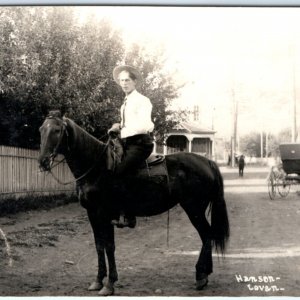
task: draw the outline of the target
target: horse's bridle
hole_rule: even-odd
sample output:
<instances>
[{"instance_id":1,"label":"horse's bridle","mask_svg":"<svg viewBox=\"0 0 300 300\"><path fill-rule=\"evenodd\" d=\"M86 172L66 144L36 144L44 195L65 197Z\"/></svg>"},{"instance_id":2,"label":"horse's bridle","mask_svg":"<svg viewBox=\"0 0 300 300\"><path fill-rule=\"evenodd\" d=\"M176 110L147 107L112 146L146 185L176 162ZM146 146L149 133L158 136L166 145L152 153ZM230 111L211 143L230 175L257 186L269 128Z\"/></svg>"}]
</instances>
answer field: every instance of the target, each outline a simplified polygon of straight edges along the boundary
<instances>
[{"instance_id":1,"label":"horse's bridle","mask_svg":"<svg viewBox=\"0 0 300 300\"><path fill-rule=\"evenodd\" d=\"M70 149L68 141L68 137L69 135L67 129L67 122L57 117L50 116L46 118L48 119L54 119L60 122L61 122L60 133L57 143L53 151L50 155L49 157L50 159L50 171L55 167L60 164L65 160L65 157L57 163L58 164L53 165L54 161L58 154L58 150L61 145L64 135L66 135L67 139L67 146L68 152Z\"/></svg>"},{"instance_id":2,"label":"horse's bridle","mask_svg":"<svg viewBox=\"0 0 300 300\"><path fill-rule=\"evenodd\" d=\"M68 133L67 128L66 130L67 125L65 121L62 121L62 124L59 138L56 146L53 152L53 155L57 156L58 152L58 148L59 148L65 133L68 138ZM69 146L67 142L68 148L69 150Z\"/></svg>"}]
</instances>

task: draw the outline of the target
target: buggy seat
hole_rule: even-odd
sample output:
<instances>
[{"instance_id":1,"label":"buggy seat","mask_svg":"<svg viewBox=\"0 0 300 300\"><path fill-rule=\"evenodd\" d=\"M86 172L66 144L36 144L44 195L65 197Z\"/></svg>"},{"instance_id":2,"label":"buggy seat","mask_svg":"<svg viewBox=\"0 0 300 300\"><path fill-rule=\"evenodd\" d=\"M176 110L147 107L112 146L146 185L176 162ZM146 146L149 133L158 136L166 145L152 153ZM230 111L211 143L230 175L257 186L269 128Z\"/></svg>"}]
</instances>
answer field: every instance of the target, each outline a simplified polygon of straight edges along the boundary
<instances>
[{"instance_id":1,"label":"buggy seat","mask_svg":"<svg viewBox=\"0 0 300 300\"><path fill-rule=\"evenodd\" d=\"M281 157L283 170L284 170L286 174L296 174L300 175L300 144L298 143L287 143L279 145L279 148Z\"/></svg>"}]
</instances>

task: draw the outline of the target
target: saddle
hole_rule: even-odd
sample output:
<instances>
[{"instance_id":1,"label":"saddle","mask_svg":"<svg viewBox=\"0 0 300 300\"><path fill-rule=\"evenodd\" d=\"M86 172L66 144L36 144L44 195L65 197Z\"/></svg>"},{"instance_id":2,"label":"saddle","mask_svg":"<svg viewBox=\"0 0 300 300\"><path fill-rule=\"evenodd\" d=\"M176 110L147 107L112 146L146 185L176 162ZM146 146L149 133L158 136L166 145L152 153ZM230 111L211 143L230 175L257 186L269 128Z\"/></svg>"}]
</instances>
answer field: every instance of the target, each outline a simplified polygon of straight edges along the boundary
<instances>
[{"instance_id":1,"label":"saddle","mask_svg":"<svg viewBox=\"0 0 300 300\"><path fill-rule=\"evenodd\" d=\"M157 154L153 154L151 155L147 158L146 163L149 167L152 166L163 163L165 159L165 157L166 156Z\"/></svg>"},{"instance_id":2,"label":"saddle","mask_svg":"<svg viewBox=\"0 0 300 300\"><path fill-rule=\"evenodd\" d=\"M145 177L154 177L158 176L163 177L167 177L168 175L167 169L165 161L165 156L163 155L155 154L151 154L147 159L143 165L137 170L137 172L136 176Z\"/></svg>"},{"instance_id":3,"label":"saddle","mask_svg":"<svg viewBox=\"0 0 300 300\"><path fill-rule=\"evenodd\" d=\"M151 154L146 160L140 167L137 171L136 176L140 177L144 177L163 176L167 178L168 174L165 161L165 156L158 154ZM118 138L111 139L110 138L108 142L107 151L107 169L113 171L118 164L122 161L123 153L123 146Z\"/></svg>"}]
</instances>

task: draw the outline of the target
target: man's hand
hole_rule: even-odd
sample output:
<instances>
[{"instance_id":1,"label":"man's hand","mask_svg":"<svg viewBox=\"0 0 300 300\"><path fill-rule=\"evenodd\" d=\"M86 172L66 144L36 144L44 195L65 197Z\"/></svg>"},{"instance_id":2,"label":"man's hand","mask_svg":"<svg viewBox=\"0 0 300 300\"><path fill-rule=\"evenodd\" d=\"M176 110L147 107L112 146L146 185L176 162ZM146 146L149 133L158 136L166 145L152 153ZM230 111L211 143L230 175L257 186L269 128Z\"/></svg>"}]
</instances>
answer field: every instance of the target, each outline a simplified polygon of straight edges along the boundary
<instances>
[{"instance_id":1,"label":"man's hand","mask_svg":"<svg viewBox=\"0 0 300 300\"><path fill-rule=\"evenodd\" d=\"M121 128L120 123L114 123L110 129L108 131L108 135L112 138L116 138L120 133Z\"/></svg>"}]
</instances>

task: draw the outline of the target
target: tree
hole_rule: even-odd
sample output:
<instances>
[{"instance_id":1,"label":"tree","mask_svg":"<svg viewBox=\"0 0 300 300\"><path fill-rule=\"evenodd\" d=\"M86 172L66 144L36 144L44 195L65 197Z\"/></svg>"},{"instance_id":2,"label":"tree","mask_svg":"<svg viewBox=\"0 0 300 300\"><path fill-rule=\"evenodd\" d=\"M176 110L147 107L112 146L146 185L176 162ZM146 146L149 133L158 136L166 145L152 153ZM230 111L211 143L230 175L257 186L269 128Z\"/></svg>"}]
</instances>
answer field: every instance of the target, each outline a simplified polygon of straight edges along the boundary
<instances>
[{"instance_id":1,"label":"tree","mask_svg":"<svg viewBox=\"0 0 300 300\"><path fill-rule=\"evenodd\" d=\"M286 128L282 130L277 134L268 134L268 153L266 153L266 134L263 135L263 156L271 157L277 157L280 155L279 150L279 145L283 143L289 143L291 140L291 128ZM256 132L251 133L246 135L240 138L240 147L241 151L251 156L260 156L261 147L260 142L261 144L260 137L260 133Z\"/></svg>"},{"instance_id":2,"label":"tree","mask_svg":"<svg viewBox=\"0 0 300 300\"><path fill-rule=\"evenodd\" d=\"M20 103L24 94L24 89L26 89L26 81L22 77L25 73L26 69L24 65L23 58L25 44L22 38L19 24L22 12L19 8L13 9L5 7L1 10L0 35L0 101L1 105L0 132L1 140L3 144L14 144L13 141L16 134L16 129L20 127L22 109Z\"/></svg>"},{"instance_id":3,"label":"tree","mask_svg":"<svg viewBox=\"0 0 300 300\"><path fill-rule=\"evenodd\" d=\"M124 95L112 78L112 70L118 64L125 61L142 69L145 81L142 91L152 100L154 105L153 114L157 131L162 135L176 124L180 116L167 109L168 105L177 95L177 89L170 76L162 72L163 62L162 52L150 55L142 47L134 46L126 53L121 33L114 30L112 24L105 19L100 20L90 15L85 22L79 22L75 7L69 7L7 7L0 10L1 21L0 26L0 99L1 103L0 122L0 135L2 144L31 148L39 148L39 136L38 129L50 109L59 109L64 113L89 132L99 138L103 136L111 125L119 119L119 109Z\"/></svg>"},{"instance_id":4,"label":"tree","mask_svg":"<svg viewBox=\"0 0 300 300\"><path fill-rule=\"evenodd\" d=\"M68 83L70 93L67 98L69 102L66 108L66 113L76 121L80 125L96 136L101 137L114 122L118 121L119 113L118 111L122 100L121 94L113 80L112 75L112 69L121 58L124 52L124 48L119 32L113 30L111 25L107 20L96 21L89 17L89 21L80 28L78 38L74 44L74 59L70 77Z\"/></svg>"},{"instance_id":5,"label":"tree","mask_svg":"<svg viewBox=\"0 0 300 300\"><path fill-rule=\"evenodd\" d=\"M72 13L65 16L62 10L55 7L49 8L41 8L6 8L2 11L3 17L2 30L4 38L2 42L1 55L3 59L1 79L2 78L1 86L3 86L1 95L2 109L5 109L6 114L1 121L1 128L6 127L6 141L9 145L27 147L33 148L38 146L38 128L45 112L56 99L64 99L64 81L68 74L70 55L70 32L68 32L72 23Z\"/></svg>"},{"instance_id":6,"label":"tree","mask_svg":"<svg viewBox=\"0 0 300 300\"><path fill-rule=\"evenodd\" d=\"M260 133L256 132L252 132L240 138L240 151L250 156L259 157L260 155L260 151L261 147L260 143L261 143L260 137Z\"/></svg>"}]
</instances>

